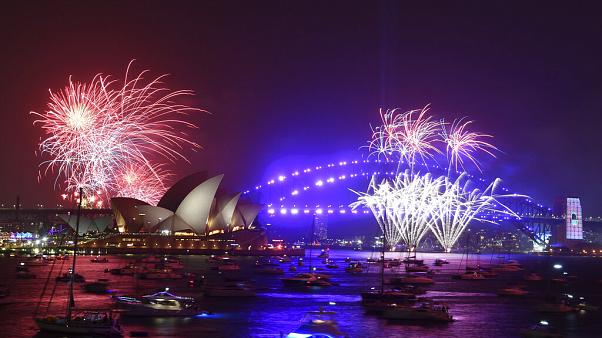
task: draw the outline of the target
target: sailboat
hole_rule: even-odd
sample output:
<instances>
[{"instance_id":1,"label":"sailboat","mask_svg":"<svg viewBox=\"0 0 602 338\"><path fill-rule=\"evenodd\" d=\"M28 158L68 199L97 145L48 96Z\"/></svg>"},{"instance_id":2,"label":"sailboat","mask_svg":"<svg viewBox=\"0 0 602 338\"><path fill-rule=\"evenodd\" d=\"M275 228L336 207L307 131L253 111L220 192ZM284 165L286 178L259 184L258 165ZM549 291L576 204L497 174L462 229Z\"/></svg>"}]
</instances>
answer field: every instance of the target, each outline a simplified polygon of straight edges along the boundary
<instances>
[{"instance_id":1,"label":"sailboat","mask_svg":"<svg viewBox=\"0 0 602 338\"><path fill-rule=\"evenodd\" d=\"M122 337L122 331L117 319L113 318L111 312L95 311L86 311L78 312L74 311L75 304L73 291L76 263L79 232L79 227L83 194L83 189L80 187L80 197L78 206L74 245L74 251L71 272L71 278L69 288L69 297L67 307L67 312L65 316L54 316L38 317L34 319L40 330L46 332L69 334L82 334L103 336L118 337Z\"/></svg>"},{"instance_id":2,"label":"sailboat","mask_svg":"<svg viewBox=\"0 0 602 338\"><path fill-rule=\"evenodd\" d=\"M371 291L361 293L362 303L367 311L372 311L374 312L381 311L390 303L410 304L416 301L415 293L408 289L398 290L385 290L384 285L385 254L386 246L386 239L385 232L383 232L383 239L381 257L380 286L379 290L372 289Z\"/></svg>"}]
</instances>

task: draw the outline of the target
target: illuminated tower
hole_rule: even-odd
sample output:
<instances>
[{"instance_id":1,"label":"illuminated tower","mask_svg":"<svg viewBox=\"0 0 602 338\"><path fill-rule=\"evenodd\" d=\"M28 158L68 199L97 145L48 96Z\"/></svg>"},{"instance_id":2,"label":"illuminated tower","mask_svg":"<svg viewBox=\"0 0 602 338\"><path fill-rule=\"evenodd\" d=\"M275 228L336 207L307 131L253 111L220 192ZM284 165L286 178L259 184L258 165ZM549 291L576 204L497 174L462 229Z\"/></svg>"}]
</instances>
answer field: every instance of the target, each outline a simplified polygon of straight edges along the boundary
<instances>
[{"instance_id":1,"label":"illuminated tower","mask_svg":"<svg viewBox=\"0 0 602 338\"><path fill-rule=\"evenodd\" d=\"M582 210L579 198L566 198L566 210L565 219L566 231L565 235L567 240L583 240L583 231L582 214Z\"/></svg>"},{"instance_id":2,"label":"illuminated tower","mask_svg":"<svg viewBox=\"0 0 602 338\"><path fill-rule=\"evenodd\" d=\"M583 240L583 233L582 210L579 198L569 197L562 200L558 207L556 215L564 217L563 222L555 230L553 236L555 245L569 247Z\"/></svg>"},{"instance_id":3,"label":"illuminated tower","mask_svg":"<svg viewBox=\"0 0 602 338\"><path fill-rule=\"evenodd\" d=\"M313 228L314 234L313 233L314 241L315 241L319 242L327 239L327 216L325 215L321 215L315 214L314 217L314 224Z\"/></svg>"}]
</instances>

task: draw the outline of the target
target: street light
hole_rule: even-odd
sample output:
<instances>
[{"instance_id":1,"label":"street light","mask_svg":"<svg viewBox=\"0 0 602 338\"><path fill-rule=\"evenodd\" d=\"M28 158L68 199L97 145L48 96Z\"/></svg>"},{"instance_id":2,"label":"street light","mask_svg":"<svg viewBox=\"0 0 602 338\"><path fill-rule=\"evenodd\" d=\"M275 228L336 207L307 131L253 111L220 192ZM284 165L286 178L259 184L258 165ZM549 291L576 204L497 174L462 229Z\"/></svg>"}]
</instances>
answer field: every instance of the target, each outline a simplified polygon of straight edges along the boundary
<instances>
[{"instance_id":1,"label":"street light","mask_svg":"<svg viewBox=\"0 0 602 338\"><path fill-rule=\"evenodd\" d=\"M555 264L553 265L554 269L561 269L564 267L560 264Z\"/></svg>"}]
</instances>

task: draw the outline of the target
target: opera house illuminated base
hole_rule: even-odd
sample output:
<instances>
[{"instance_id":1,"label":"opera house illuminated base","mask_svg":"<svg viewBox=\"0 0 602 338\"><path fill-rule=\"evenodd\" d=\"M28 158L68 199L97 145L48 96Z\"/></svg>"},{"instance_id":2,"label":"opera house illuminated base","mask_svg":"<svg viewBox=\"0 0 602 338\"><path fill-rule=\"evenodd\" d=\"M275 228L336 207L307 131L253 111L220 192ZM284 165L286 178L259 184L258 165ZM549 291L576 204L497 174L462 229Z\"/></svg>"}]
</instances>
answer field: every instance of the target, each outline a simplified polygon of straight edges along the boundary
<instances>
[{"instance_id":1,"label":"opera house illuminated base","mask_svg":"<svg viewBox=\"0 0 602 338\"><path fill-rule=\"evenodd\" d=\"M291 254L282 245L269 243L264 230L253 224L262 206L240 200L241 193L230 194L220 191L219 187L223 174L209 178L203 173L195 173L180 180L169 189L155 207L134 198L120 197L112 198L111 203L114 219L110 220L103 218L89 219L84 217L80 219L81 246L83 250L113 253L144 253L148 252L174 254L208 254L226 252L237 254ZM73 229L76 225L74 217L65 215L64 219Z\"/></svg>"}]
</instances>

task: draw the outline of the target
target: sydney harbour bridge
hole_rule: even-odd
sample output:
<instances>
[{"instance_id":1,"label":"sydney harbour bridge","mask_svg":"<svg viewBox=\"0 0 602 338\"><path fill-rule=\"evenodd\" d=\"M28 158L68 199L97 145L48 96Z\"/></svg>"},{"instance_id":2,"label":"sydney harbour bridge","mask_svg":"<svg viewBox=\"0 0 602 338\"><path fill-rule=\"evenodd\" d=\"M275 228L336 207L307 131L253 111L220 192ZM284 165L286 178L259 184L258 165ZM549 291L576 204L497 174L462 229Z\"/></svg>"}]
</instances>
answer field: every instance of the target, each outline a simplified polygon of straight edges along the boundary
<instances>
[{"instance_id":1,"label":"sydney harbour bridge","mask_svg":"<svg viewBox=\"0 0 602 338\"><path fill-rule=\"evenodd\" d=\"M243 192L243 197L252 201L264 205L259 218L268 219L301 218L324 214L331 218L342 218L349 217L370 219L372 215L368 209L353 209L348 206L358 198L354 191L366 191L370 179L374 176L380 179L396 176L397 162L374 159L347 160L303 166L297 169L280 171L265 181L250 187ZM503 203L515 212L519 217L495 214L485 214L478 217L504 225L510 225L519 229L537 244L543 247L554 243L553 234L566 223L566 205L560 208L543 205L526 196L524 191L515 192L511 188L503 185L497 188L510 197L504 198ZM68 228L57 215L68 213L75 214L75 209L57 208L24 208L17 199L15 204L6 208L0 208L0 224L20 224L23 229L35 227L48 229L49 225ZM440 174L447 169L436 165L419 164L416 169L424 173ZM90 217L112 215L112 209L82 209L82 215ZM492 181L484 177L468 176L475 188L483 188ZM602 218L583 217L579 209L579 216L584 225L602 225Z\"/></svg>"}]
</instances>

